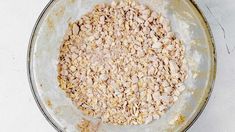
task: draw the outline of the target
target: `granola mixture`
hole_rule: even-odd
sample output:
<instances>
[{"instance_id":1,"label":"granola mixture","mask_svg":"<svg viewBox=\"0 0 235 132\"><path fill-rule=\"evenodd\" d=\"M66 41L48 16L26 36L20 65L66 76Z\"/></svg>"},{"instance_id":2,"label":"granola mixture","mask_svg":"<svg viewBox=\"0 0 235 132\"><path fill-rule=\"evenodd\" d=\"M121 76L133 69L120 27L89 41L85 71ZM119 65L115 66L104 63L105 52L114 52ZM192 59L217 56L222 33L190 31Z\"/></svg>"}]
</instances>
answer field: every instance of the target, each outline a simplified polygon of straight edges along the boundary
<instances>
[{"instance_id":1,"label":"granola mixture","mask_svg":"<svg viewBox=\"0 0 235 132\"><path fill-rule=\"evenodd\" d=\"M184 57L185 49L182 43L171 30L169 21L160 14L153 11L147 7L134 2L121 1L117 3L113 2L110 4L102 4L96 5L92 11L84 15L81 19L70 25L64 37L63 43L60 49L58 69L58 78L61 89L66 92L67 95L84 114L102 119L102 122L120 125L126 125L149 124L153 119L158 119L174 104L185 87L183 83L187 77L187 69Z\"/></svg>"}]
</instances>

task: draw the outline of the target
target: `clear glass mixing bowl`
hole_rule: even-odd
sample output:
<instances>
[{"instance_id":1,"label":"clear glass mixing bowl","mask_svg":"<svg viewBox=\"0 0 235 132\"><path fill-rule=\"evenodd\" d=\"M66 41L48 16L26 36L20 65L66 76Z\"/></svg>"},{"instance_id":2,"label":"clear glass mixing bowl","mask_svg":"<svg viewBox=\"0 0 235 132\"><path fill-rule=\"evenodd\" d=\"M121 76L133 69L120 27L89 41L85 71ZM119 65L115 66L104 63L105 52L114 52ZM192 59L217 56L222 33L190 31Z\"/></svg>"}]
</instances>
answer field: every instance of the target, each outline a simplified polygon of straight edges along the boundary
<instances>
[{"instance_id":1,"label":"clear glass mixing bowl","mask_svg":"<svg viewBox=\"0 0 235 132\"><path fill-rule=\"evenodd\" d=\"M215 49L210 29L205 19L195 3L190 0L135 0L147 5L158 12L160 12L169 19L170 19L173 31L176 32L178 37L183 41L186 48L186 57L189 69L189 78L185 83L186 89L180 97L177 103L173 105L166 114L159 119L147 125L129 126L118 126L100 123L99 119L92 119L94 118L84 116L72 103L58 86L57 77L57 60L59 52L59 48L69 23L78 19L84 14L91 10L95 4L102 3L108 3L112 0L51 0L41 14L37 22L33 31L28 50L28 71L29 81L31 85L32 92L39 107L46 118L58 131L68 131L70 132L79 131L78 125L81 121L84 118L91 121L91 126L98 131L107 131L117 132L121 131L130 132L181 131L187 130L193 123L200 114L205 106L211 93L216 72L216 60Z\"/></svg>"}]
</instances>

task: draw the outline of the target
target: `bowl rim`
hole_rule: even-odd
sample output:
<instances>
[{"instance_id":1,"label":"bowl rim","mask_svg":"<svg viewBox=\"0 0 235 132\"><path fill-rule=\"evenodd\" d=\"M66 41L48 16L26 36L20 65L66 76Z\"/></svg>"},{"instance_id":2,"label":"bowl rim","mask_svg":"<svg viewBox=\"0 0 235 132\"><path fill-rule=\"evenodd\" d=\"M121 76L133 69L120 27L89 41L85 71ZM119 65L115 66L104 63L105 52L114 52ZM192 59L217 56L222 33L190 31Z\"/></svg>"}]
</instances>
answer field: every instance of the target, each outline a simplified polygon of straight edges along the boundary
<instances>
[{"instance_id":1,"label":"bowl rim","mask_svg":"<svg viewBox=\"0 0 235 132\"><path fill-rule=\"evenodd\" d=\"M42 18L48 10L53 4L56 0L50 0L41 12L38 18L37 19L32 31L29 41L28 45L27 54L27 59L26 64L28 80L30 87L32 93L35 101L38 107L43 115L46 119L52 126L54 129L60 132L66 131L65 130L65 128L61 128L60 126L53 118L49 113L42 102L39 98L40 98L34 85L33 71L32 66L32 52L34 41L35 34L40 24ZM199 6L195 1L196 0L188 0L195 8L196 10L202 18L204 20L202 20L206 25L207 31L208 29L208 34L210 38L210 42L212 46L211 50L212 50L211 58L212 56L211 62L212 60L212 65L211 67L212 69L210 73L211 79L208 85L209 89L209 90L206 97L204 101L201 102L202 105L198 107L202 107L195 112L196 113L195 117L192 117L193 119L183 127L182 131L186 131L194 124L201 114L205 108L207 104L212 93L212 91L214 87L214 83L216 78L217 64L217 57L215 43L212 31L208 21L205 16L201 10Z\"/></svg>"}]
</instances>

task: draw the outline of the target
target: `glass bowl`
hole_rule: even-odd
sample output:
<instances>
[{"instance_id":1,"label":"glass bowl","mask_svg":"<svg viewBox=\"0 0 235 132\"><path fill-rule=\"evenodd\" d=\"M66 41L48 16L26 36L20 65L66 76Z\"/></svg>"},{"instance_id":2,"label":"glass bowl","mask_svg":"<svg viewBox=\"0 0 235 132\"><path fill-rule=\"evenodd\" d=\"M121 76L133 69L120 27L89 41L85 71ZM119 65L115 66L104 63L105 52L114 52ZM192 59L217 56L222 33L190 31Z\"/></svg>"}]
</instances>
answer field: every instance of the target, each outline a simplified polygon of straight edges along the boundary
<instances>
[{"instance_id":1,"label":"glass bowl","mask_svg":"<svg viewBox=\"0 0 235 132\"><path fill-rule=\"evenodd\" d=\"M66 97L65 93L58 87L57 74L57 64L60 46L65 32L69 23L73 22L92 9L95 4L102 3L108 3L112 0L51 0L42 12L37 21L30 40L27 59L27 63L29 82L31 86L32 92L39 107L43 114L56 130L61 131L72 132L79 131L78 126L84 118L85 119L90 121L90 127L97 131L108 132L108 131L117 132L122 131L135 132L174 131L185 131L194 123L204 108L207 102L213 87L213 83L216 75L216 58L214 42L210 29L206 20L194 2L189 0L135 0L146 5L156 11L161 13L168 18L171 22L172 29L183 42L186 48L186 58L189 69L189 76L185 83L186 89L180 96L178 101L158 120L156 120L147 125L129 126L119 126L101 123L99 119L93 119L82 114L73 104L70 99Z\"/></svg>"}]
</instances>

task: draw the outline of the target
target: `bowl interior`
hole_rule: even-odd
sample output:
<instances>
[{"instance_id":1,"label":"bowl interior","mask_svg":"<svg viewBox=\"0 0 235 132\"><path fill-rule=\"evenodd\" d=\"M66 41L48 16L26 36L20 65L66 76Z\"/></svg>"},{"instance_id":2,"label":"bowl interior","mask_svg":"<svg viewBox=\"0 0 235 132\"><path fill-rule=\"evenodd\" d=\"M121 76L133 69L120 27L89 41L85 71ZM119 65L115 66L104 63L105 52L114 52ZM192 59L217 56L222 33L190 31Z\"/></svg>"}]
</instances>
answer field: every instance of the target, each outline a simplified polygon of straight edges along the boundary
<instances>
[{"instance_id":1,"label":"bowl interior","mask_svg":"<svg viewBox=\"0 0 235 132\"><path fill-rule=\"evenodd\" d=\"M72 103L58 86L57 77L57 68L59 49L65 32L70 22L73 22L92 9L95 4L102 3L108 3L112 0L54 0L49 3L40 17L32 36L29 52L29 72L30 82L32 85L32 89L39 106L49 121L54 125L56 129L63 131L79 131L78 125L81 121L84 118L91 121L91 126L100 131L108 131L112 130L114 132L123 131L144 132L142 131L154 132L155 130L162 131L174 131L186 129L193 121L203 108L211 91L215 75L215 53L213 42L208 25L194 4L189 0L180 1L182 0L135 0L146 5L167 17L171 22L172 29L183 42L186 48L186 58L189 69L189 77L185 83L186 89L180 96L179 100L171 107L167 113L158 120L156 120L147 125L131 126L116 126L108 124L102 124L99 120L84 116Z\"/></svg>"}]
</instances>

